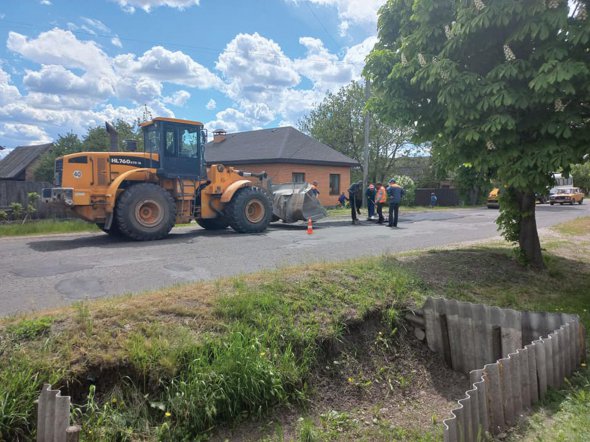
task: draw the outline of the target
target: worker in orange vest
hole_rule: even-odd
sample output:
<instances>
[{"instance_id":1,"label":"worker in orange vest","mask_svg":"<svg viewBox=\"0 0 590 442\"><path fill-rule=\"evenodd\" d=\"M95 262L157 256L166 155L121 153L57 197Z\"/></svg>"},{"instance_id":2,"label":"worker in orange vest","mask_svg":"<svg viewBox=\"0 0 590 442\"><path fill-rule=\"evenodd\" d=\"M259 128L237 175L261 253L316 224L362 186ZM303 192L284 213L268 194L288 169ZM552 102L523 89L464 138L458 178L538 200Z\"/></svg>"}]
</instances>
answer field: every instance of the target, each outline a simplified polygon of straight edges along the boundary
<instances>
[{"instance_id":1,"label":"worker in orange vest","mask_svg":"<svg viewBox=\"0 0 590 442\"><path fill-rule=\"evenodd\" d=\"M375 201L377 208L378 220L378 224L384 224L384 219L382 211L383 206L387 203L387 193L385 187L380 183L376 183L376 192Z\"/></svg>"}]
</instances>

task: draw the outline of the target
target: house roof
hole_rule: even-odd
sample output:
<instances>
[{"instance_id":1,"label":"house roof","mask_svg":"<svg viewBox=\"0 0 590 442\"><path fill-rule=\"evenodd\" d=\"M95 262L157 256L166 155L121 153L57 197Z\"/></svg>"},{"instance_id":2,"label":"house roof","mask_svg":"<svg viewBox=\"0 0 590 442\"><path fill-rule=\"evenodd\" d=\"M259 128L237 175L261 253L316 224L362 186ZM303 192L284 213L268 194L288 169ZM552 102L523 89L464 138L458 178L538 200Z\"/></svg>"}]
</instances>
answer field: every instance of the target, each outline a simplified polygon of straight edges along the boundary
<instances>
[{"instance_id":1,"label":"house roof","mask_svg":"<svg viewBox=\"0 0 590 442\"><path fill-rule=\"evenodd\" d=\"M0 179L12 179L17 177L30 165L52 147L52 143L47 144L24 146L19 146L12 150L5 158L0 161Z\"/></svg>"},{"instance_id":2,"label":"house roof","mask_svg":"<svg viewBox=\"0 0 590 442\"><path fill-rule=\"evenodd\" d=\"M233 165L259 163L285 163L308 164L354 167L360 165L357 161L308 136L292 127L277 128L227 134L224 141L218 143L210 142L206 144L205 159L208 164L221 163Z\"/></svg>"}]
</instances>

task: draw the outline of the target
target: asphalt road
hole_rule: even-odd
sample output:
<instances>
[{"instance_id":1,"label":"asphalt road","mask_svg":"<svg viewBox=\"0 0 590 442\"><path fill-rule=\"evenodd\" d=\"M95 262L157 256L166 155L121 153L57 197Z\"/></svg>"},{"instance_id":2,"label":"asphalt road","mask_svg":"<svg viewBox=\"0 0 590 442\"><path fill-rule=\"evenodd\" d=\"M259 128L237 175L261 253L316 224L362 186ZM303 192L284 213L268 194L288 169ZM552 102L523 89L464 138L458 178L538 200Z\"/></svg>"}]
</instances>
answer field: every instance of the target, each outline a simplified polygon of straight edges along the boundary
<instances>
[{"instance_id":1,"label":"asphalt road","mask_svg":"<svg viewBox=\"0 0 590 442\"><path fill-rule=\"evenodd\" d=\"M0 238L0 316L66 305L80 300L97 298L126 293L134 293L180 283L277 268L296 264L340 260L351 258L442 246L457 243L499 237L494 221L499 211L484 208L404 213L402 207L398 230L367 222L354 227L348 219L326 219L317 223L311 236L306 233L306 226L302 224L295 225L273 224L264 234L256 235L237 234L230 229L220 232L209 232L195 226L174 229L169 238L160 241L140 243L114 239L102 233L37 237ZM590 203L579 206L537 206L537 220L539 229L578 217L590 215Z\"/></svg>"}]
</instances>

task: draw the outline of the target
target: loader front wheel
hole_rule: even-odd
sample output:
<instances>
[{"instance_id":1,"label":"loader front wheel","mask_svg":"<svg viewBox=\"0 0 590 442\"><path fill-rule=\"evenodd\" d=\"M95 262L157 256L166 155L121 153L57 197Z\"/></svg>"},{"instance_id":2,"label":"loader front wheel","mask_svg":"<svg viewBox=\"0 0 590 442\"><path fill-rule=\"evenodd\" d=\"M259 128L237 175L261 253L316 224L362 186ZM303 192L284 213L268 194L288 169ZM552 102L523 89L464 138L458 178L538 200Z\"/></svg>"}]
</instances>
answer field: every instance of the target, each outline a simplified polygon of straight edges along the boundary
<instances>
[{"instance_id":1,"label":"loader front wheel","mask_svg":"<svg viewBox=\"0 0 590 442\"><path fill-rule=\"evenodd\" d=\"M228 228L229 222L224 218L215 218L213 219L196 219L197 224L203 228L207 230L222 230Z\"/></svg>"},{"instance_id":2,"label":"loader front wheel","mask_svg":"<svg viewBox=\"0 0 590 442\"><path fill-rule=\"evenodd\" d=\"M230 202L227 206L225 211L231 228L240 233L259 233L267 229L272 216L272 207L268 197L264 192L257 188L253 187L246 187L237 191Z\"/></svg>"},{"instance_id":3,"label":"loader front wheel","mask_svg":"<svg viewBox=\"0 0 590 442\"><path fill-rule=\"evenodd\" d=\"M122 234L135 240L142 241L157 240L166 237L175 224L176 210L174 201L171 195L161 187L152 183L139 183L131 186L120 196L116 206L116 221Z\"/></svg>"}]
</instances>

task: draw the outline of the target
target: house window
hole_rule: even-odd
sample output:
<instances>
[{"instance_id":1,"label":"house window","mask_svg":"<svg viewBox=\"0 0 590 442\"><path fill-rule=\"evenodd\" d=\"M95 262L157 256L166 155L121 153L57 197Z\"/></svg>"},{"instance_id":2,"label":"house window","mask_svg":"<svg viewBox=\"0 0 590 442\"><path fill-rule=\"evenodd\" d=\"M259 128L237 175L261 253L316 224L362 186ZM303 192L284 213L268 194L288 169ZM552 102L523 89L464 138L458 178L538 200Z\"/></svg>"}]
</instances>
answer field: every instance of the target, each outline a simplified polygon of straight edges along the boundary
<instances>
[{"instance_id":1,"label":"house window","mask_svg":"<svg viewBox=\"0 0 590 442\"><path fill-rule=\"evenodd\" d=\"M304 183L305 181L305 173L298 173L294 172L293 174L292 172L292 182L295 183Z\"/></svg>"},{"instance_id":2,"label":"house window","mask_svg":"<svg viewBox=\"0 0 590 442\"><path fill-rule=\"evenodd\" d=\"M329 181L330 191L330 195L340 195L340 174L330 174Z\"/></svg>"}]
</instances>

